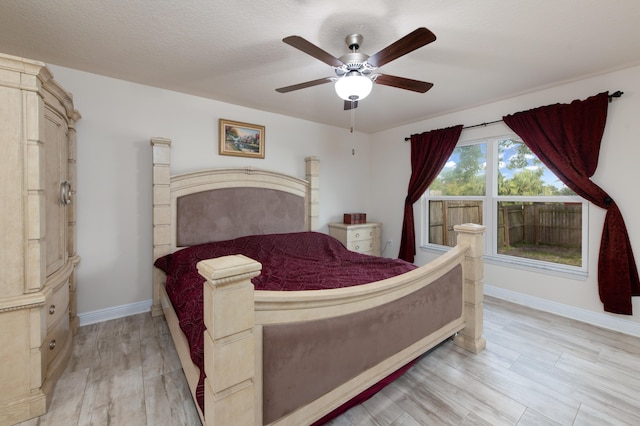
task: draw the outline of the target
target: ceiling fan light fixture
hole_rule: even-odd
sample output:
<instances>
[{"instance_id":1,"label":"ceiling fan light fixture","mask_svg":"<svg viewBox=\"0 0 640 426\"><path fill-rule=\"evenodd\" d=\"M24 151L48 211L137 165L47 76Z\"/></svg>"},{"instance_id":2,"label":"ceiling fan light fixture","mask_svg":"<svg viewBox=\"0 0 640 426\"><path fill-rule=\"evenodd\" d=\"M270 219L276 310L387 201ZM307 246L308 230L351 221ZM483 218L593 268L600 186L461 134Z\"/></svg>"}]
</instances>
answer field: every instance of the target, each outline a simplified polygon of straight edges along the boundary
<instances>
[{"instance_id":1,"label":"ceiling fan light fixture","mask_svg":"<svg viewBox=\"0 0 640 426\"><path fill-rule=\"evenodd\" d=\"M371 79L357 72L351 72L338 79L335 84L335 89L338 96L344 100L351 101L361 100L367 97L370 93L372 89L373 83Z\"/></svg>"}]
</instances>

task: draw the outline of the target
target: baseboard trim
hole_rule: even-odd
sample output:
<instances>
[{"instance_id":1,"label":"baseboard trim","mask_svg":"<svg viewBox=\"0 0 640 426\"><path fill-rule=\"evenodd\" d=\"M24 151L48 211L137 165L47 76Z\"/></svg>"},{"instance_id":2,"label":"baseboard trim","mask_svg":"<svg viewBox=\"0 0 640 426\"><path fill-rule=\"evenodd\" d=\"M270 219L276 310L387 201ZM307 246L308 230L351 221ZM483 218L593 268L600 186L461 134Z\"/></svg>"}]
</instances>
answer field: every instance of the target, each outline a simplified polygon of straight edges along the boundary
<instances>
[{"instance_id":1,"label":"baseboard trim","mask_svg":"<svg viewBox=\"0 0 640 426\"><path fill-rule=\"evenodd\" d=\"M513 291L485 284L484 287L484 294L504 300L543 311L569 318L633 336L640 337L640 323L629 321L618 317L613 314L595 312L559 303Z\"/></svg>"},{"instance_id":2,"label":"baseboard trim","mask_svg":"<svg viewBox=\"0 0 640 426\"><path fill-rule=\"evenodd\" d=\"M559 303L490 285L484 284L484 293L490 296L558 315L634 336L640 337L640 323L629 321L607 313L599 313ZM97 323L151 311L152 299L144 301L78 314L81 326Z\"/></svg>"},{"instance_id":3,"label":"baseboard trim","mask_svg":"<svg viewBox=\"0 0 640 426\"><path fill-rule=\"evenodd\" d=\"M124 317L146 312L150 312L152 301L151 299L147 300L103 309L85 313L78 314L80 321L80 326L88 325Z\"/></svg>"}]
</instances>

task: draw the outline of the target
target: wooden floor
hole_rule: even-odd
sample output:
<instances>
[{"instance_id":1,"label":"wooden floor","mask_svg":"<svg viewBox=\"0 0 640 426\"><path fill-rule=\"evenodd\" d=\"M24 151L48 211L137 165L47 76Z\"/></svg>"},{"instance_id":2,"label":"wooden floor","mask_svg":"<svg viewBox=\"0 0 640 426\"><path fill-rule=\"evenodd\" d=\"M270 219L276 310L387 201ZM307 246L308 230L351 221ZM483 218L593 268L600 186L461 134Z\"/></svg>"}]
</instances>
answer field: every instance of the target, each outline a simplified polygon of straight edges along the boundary
<instances>
[{"instance_id":1,"label":"wooden floor","mask_svg":"<svg viewBox=\"0 0 640 426\"><path fill-rule=\"evenodd\" d=\"M640 425L640 339L493 299L488 297L485 301L485 334L488 349L477 355L466 352L448 341L423 358L401 378L364 403L331 422L331 426L366 425ZM57 385L50 410L45 416L22 423L23 426L44 425L196 425L200 424L164 320L143 314L79 328L71 363Z\"/></svg>"}]
</instances>

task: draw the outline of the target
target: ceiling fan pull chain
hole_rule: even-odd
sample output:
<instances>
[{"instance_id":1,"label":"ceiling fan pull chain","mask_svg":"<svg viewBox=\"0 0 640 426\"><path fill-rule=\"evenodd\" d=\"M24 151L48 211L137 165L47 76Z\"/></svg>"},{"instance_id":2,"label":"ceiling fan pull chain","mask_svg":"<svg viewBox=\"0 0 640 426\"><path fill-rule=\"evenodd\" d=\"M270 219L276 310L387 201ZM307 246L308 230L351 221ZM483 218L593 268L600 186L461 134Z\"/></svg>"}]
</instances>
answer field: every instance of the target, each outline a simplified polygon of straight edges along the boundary
<instances>
[{"instance_id":1,"label":"ceiling fan pull chain","mask_svg":"<svg viewBox=\"0 0 640 426\"><path fill-rule=\"evenodd\" d=\"M352 138L352 155L355 155L355 135L354 131L355 123L355 109L356 108L352 107L350 113L351 111L351 125L350 129ZM352 99L352 103L354 102Z\"/></svg>"}]
</instances>

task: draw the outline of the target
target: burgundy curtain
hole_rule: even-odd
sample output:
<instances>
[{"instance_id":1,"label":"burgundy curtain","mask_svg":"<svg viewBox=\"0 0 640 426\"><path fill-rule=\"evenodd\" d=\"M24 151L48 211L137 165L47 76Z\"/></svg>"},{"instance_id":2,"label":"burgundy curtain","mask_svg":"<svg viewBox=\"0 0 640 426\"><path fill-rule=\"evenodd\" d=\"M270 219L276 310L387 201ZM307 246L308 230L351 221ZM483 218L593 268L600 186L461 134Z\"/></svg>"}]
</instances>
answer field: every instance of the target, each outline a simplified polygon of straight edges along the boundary
<instances>
[{"instance_id":1,"label":"burgundy curtain","mask_svg":"<svg viewBox=\"0 0 640 426\"><path fill-rule=\"evenodd\" d=\"M598 267L599 294L605 311L623 314L632 314L631 296L640 295L640 282L637 269L625 224L617 205L605 191L589 179L597 168L600 146L606 120L608 103L608 93L604 92L582 101L577 100L569 104L556 104L521 112L503 117L504 122L520 136L524 142L538 157L549 168L570 188L579 195L597 206L607 210L600 249Z\"/></svg>"},{"instance_id":2,"label":"burgundy curtain","mask_svg":"<svg viewBox=\"0 0 640 426\"><path fill-rule=\"evenodd\" d=\"M403 225L401 239L399 258L413 263L416 252L414 216L413 211L413 205L422 195L444 166L453 151L460 136L463 126L459 125L453 127L435 130L411 136L411 166L412 172L408 187L408 194L405 200Z\"/></svg>"}]
</instances>

